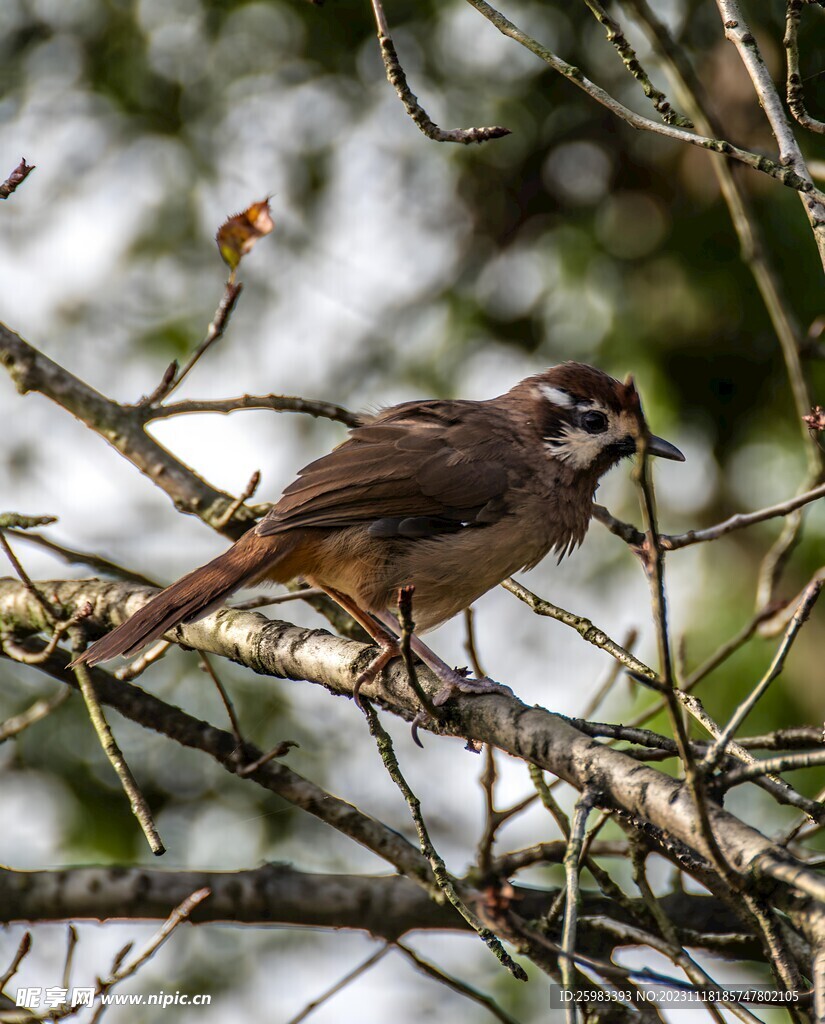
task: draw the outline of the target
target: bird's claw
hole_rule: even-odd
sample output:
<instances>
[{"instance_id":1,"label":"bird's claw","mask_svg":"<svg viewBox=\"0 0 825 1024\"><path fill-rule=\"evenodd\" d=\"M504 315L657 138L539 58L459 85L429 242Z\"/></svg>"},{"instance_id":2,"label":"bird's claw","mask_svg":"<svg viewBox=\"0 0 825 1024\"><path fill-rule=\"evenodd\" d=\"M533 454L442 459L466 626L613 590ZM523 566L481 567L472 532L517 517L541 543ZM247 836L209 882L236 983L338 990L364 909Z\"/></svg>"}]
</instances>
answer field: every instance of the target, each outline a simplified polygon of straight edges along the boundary
<instances>
[{"instance_id":1,"label":"bird's claw","mask_svg":"<svg viewBox=\"0 0 825 1024\"><path fill-rule=\"evenodd\" d=\"M503 684L498 683L487 677L475 678L462 676L458 671L454 676L446 681L442 689L433 698L433 706L440 707L447 703L451 698L459 694L472 694L476 695L495 694L513 696L513 692L511 688Z\"/></svg>"}]
</instances>

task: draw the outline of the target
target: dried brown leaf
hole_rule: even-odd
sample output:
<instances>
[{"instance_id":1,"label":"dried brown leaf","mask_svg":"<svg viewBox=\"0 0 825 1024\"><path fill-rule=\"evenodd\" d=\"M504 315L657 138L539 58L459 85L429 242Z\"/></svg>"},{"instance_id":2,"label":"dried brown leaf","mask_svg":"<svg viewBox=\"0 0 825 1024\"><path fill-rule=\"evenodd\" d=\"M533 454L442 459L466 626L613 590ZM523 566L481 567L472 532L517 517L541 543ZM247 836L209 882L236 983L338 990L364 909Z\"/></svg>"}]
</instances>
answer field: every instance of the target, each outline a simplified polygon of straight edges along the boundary
<instances>
[{"instance_id":1,"label":"dried brown leaf","mask_svg":"<svg viewBox=\"0 0 825 1024\"><path fill-rule=\"evenodd\" d=\"M245 210L227 220L216 233L216 241L222 258L234 272L240 261L253 247L258 240L272 231L274 227L267 198L250 206Z\"/></svg>"}]
</instances>

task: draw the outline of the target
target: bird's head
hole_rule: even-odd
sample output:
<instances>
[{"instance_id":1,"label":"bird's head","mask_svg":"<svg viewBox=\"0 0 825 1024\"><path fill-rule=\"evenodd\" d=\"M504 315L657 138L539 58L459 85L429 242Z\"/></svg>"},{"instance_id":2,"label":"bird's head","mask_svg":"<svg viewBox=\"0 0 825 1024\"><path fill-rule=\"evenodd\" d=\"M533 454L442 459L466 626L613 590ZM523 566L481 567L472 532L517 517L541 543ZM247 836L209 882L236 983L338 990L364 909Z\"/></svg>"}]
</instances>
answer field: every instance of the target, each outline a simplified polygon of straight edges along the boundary
<instances>
[{"instance_id":1,"label":"bird's head","mask_svg":"<svg viewBox=\"0 0 825 1024\"><path fill-rule=\"evenodd\" d=\"M531 419L538 431L547 457L560 462L573 471L598 478L622 458L636 453L645 437L647 454L682 462L685 457L674 445L648 432L642 414L638 393L630 376L624 383L595 368L583 363L565 362L526 380L520 387L526 387L532 407Z\"/></svg>"}]
</instances>

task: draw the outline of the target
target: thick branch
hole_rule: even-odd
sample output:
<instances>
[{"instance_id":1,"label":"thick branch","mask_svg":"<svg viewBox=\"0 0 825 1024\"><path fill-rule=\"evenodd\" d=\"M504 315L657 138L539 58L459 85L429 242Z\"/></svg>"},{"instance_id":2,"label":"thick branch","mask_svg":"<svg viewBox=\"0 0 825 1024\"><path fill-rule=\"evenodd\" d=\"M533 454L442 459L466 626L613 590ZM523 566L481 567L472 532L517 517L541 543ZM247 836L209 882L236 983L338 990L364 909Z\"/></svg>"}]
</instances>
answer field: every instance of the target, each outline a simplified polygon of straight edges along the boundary
<instances>
[{"instance_id":1,"label":"thick branch","mask_svg":"<svg viewBox=\"0 0 825 1024\"><path fill-rule=\"evenodd\" d=\"M4 325L0 323L0 359L20 393L39 392L72 414L106 441L171 498L180 511L197 515L210 525L221 518L232 501L232 496L215 488L176 458L143 430L139 414L109 399L35 349ZM238 515L221 531L234 539L244 532L241 513L245 511L248 522L253 522L251 513L241 509Z\"/></svg>"},{"instance_id":2,"label":"thick branch","mask_svg":"<svg viewBox=\"0 0 825 1024\"><path fill-rule=\"evenodd\" d=\"M529 708L513 696L464 696L453 702L437 728L445 733L484 741L548 770L580 790L590 789L603 807L615 809L636 824L668 854L677 856L701 876L707 876L708 854L697 826L695 807L686 789L676 780L586 736L571 723L541 708ZM198 622L177 628L174 635L186 645L233 659L260 674L314 682L341 696L352 696L357 678L374 652L361 644L250 613L224 609ZM725 859L740 873L744 887L768 889L776 905L797 913L807 897L825 901L825 880L757 831L713 803L707 809ZM125 583L52 582L45 586L52 600L68 611L87 601L93 605L90 627L109 628L144 604L153 593ZM39 630L43 612L18 580L0 580L0 621L16 632ZM364 694L400 716L411 720L419 710L402 665L391 665L380 682L364 686ZM418 671L422 685L434 694L440 686L436 679L423 667Z\"/></svg>"},{"instance_id":3,"label":"thick branch","mask_svg":"<svg viewBox=\"0 0 825 1024\"><path fill-rule=\"evenodd\" d=\"M200 750L212 757L228 771L248 779L325 822L374 852L402 873L417 880L429 890L432 883L428 864L417 849L399 834L340 798L334 796L277 760L268 760L249 773L249 767L262 759L262 751L249 742L240 747L232 733L217 728L148 693L133 683L122 682L100 668L93 668L90 673L99 700L132 721L165 735L184 746ZM78 688L73 672L65 668L66 658L62 652L55 652L37 667L71 686ZM0 622L9 622L0 612ZM0 587L12 581L0 580Z\"/></svg>"},{"instance_id":4,"label":"thick branch","mask_svg":"<svg viewBox=\"0 0 825 1024\"><path fill-rule=\"evenodd\" d=\"M436 903L407 877L387 876L305 873L284 864L266 864L258 868L233 872L171 871L133 867L78 867L60 870L21 872L0 868L0 923L94 920L163 920L171 909L195 889L208 887L213 895L191 915L193 923L222 922L253 925L275 924L361 930L382 938L395 939L413 930L468 930L466 923L449 905ZM678 891L661 897L662 907L676 928L702 936L694 945L730 952L730 936L737 936L736 953L757 960L761 952L753 936L743 933L741 921L718 899ZM517 886L512 895L522 913L531 918L541 917L555 898L557 891ZM600 894L583 892L583 914L594 916L608 911L608 902ZM604 951L605 943L595 934L580 936L579 948L596 956ZM611 917L630 920L619 907L609 906Z\"/></svg>"}]
</instances>

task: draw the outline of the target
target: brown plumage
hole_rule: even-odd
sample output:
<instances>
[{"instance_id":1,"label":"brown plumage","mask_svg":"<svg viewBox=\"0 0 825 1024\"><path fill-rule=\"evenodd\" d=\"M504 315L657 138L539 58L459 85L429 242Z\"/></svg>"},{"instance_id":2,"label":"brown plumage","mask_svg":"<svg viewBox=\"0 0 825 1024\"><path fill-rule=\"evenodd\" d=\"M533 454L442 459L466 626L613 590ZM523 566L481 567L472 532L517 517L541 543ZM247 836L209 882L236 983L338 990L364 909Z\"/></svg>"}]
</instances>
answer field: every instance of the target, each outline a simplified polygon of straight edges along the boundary
<instances>
[{"instance_id":1,"label":"brown plumage","mask_svg":"<svg viewBox=\"0 0 825 1024\"><path fill-rule=\"evenodd\" d=\"M620 459L635 452L640 416L636 389L584 364L566 363L521 382L503 396L486 401L439 400L411 402L389 408L353 431L341 446L304 468L271 511L227 552L179 580L76 660L94 664L122 653L131 654L177 625L206 615L239 588L262 578L283 582L300 575L329 592L357 616L390 654L395 650L390 637L374 622L395 606L400 586L415 585L414 613L419 633L440 624L517 570L532 567L552 549L561 556L582 542L591 517L592 497L600 476ZM649 453L682 459L681 452L659 438L648 439Z\"/></svg>"}]
</instances>

